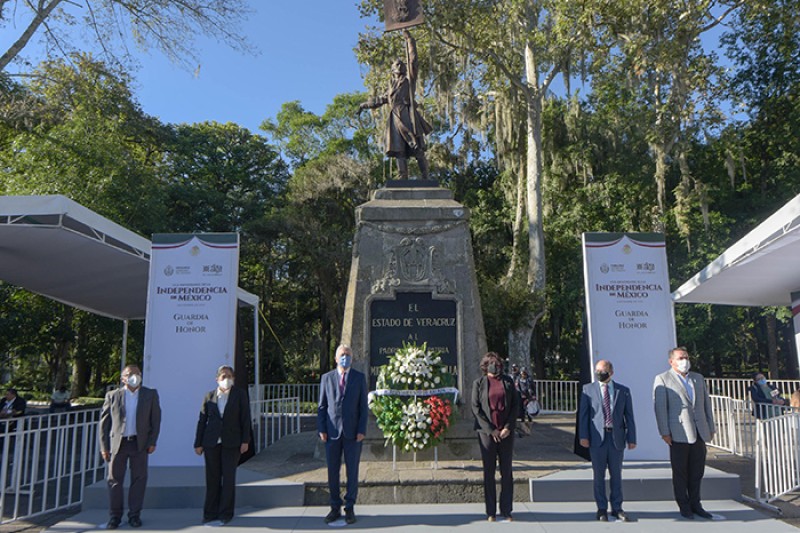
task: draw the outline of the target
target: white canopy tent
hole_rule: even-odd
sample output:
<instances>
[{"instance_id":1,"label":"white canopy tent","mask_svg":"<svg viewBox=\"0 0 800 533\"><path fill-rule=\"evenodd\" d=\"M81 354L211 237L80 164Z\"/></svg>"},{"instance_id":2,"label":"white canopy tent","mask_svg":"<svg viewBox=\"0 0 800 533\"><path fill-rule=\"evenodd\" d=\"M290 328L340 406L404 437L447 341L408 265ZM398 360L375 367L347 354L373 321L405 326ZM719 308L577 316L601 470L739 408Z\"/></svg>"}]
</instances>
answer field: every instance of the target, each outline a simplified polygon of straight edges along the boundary
<instances>
[{"instance_id":1,"label":"white canopy tent","mask_svg":"<svg viewBox=\"0 0 800 533\"><path fill-rule=\"evenodd\" d=\"M800 314L800 267L800 195L798 195L741 239L730 247L702 270L672 293L674 303L706 303L741 306L791 306L794 315L795 339L800 354Z\"/></svg>"},{"instance_id":2,"label":"white canopy tent","mask_svg":"<svg viewBox=\"0 0 800 533\"><path fill-rule=\"evenodd\" d=\"M125 362L128 321L145 319L151 244L149 240L109 220L81 205L61 195L41 196L0 196L0 279L79 309L123 321L123 367ZM259 384L260 366L258 347L259 326L257 308L259 297L238 288L239 306L248 306L254 308L255 348L255 381Z\"/></svg>"}]
</instances>

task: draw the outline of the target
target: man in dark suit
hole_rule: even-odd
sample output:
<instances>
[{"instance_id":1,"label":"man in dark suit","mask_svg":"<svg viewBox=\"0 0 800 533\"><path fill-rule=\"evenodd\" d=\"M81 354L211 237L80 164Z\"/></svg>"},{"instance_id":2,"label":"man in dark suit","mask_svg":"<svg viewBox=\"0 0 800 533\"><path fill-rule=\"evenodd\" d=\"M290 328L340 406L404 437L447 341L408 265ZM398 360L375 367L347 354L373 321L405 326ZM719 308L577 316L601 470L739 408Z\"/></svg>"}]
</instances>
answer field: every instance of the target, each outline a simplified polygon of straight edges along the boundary
<instances>
[{"instance_id":1,"label":"man in dark suit","mask_svg":"<svg viewBox=\"0 0 800 533\"><path fill-rule=\"evenodd\" d=\"M669 355L670 370L656 376L654 383L654 403L656 419L659 432L663 440L670 446L670 459L672 470L674 495L682 516L687 519L694 519L695 515L709 520L714 517L702 508L700 490L706 458L706 443L712 440L714 435L714 422L709 394L702 375L691 371L688 352L683 346L671 349Z\"/></svg>"},{"instance_id":2,"label":"man in dark suit","mask_svg":"<svg viewBox=\"0 0 800 533\"><path fill-rule=\"evenodd\" d=\"M352 368L352 351L349 346L341 345L337 348L335 357L337 365L335 369L323 375L321 379L317 426L320 438L325 443L331 510L325 518L326 523L334 522L341 517L340 472L342 455L346 464L347 482L344 502L346 523L351 524L356 521L354 510L358 488L358 473L362 442L365 437L368 412L367 387L364 374Z\"/></svg>"},{"instance_id":3,"label":"man in dark suit","mask_svg":"<svg viewBox=\"0 0 800 533\"><path fill-rule=\"evenodd\" d=\"M217 371L217 388L205 395L199 416L194 444L195 450L198 455L204 454L206 479L206 494L203 515L203 523L219 522L221 526L233 519L235 504L236 471L240 457L249 449L250 431L250 408L246 392L242 389L234 386L234 372L231 366L221 366Z\"/></svg>"},{"instance_id":4,"label":"man in dark suit","mask_svg":"<svg viewBox=\"0 0 800 533\"><path fill-rule=\"evenodd\" d=\"M636 448L636 434L631 393L627 387L612 380L614 372L612 362L600 359L595 366L595 381L583 386L579 407L578 433L581 446L589 448L593 471L594 489L594 496L597 506L596 518L600 521L608 521L607 509L609 501L606 494L605 473L608 469L610 479L612 516L621 521L628 521L629 518L622 508L623 497L622 490L622 465L625 448L632 449Z\"/></svg>"},{"instance_id":5,"label":"man in dark suit","mask_svg":"<svg viewBox=\"0 0 800 533\"><path fill-rule=\"evenodd\" d=\"M10 418L24 415L26 408L26 401L22 398L18 396L16 389L12 388L8 388L5 395L0 401L0 418Z\"/></svg>"},{"instance_id":6,"label":"man in dark suit","mask_svg":"<svg viewBox=\"0 0 800 533\"><path fill-rule=\"evenodd\" d=\"M110 462L108 481L110 500L110 517L106 529L115 529L119 527L123 512L123 484L128 463L130 463L131 479L128 496L128 519L131 527L141 527L142 523L140 516L146 487L148 468L148 455L155 451L160 430L161 412L157 390L141 386L142 378L141 370L135 365L128 365L122 372L121 379L123 386L106 394L99 425L100 448L103 459Z\"/></svg>"}]
</instances>

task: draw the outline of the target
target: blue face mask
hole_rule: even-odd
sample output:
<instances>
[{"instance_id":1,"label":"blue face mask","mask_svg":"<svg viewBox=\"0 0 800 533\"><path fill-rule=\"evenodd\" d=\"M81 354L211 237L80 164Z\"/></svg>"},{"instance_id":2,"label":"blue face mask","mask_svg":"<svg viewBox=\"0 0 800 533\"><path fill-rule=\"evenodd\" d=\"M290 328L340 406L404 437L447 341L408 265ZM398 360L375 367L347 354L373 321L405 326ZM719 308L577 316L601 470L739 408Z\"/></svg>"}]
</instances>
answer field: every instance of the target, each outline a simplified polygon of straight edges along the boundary
<instances>
[{"instance_id":1,"label":"blue face mask","mask_svg":"<svg viewBox=\"0 0 800 533\"><path fill-rule=\"evenodd\" d=\"M766 379L762 379L757 381L757 384L763 386L767 384L767 383Z\"/></svg>"},{"instance_id":2,"label":"blue face mask","mask_svg":"<svg viewBox=\"0 0 800 533\"><path fill-rule=\"evenodd\" d=\"M350 367L352 362L352 356L344 354L340 356L339 363L338 363L340 367L346 369Z\"/></svg>"}]
</instances>

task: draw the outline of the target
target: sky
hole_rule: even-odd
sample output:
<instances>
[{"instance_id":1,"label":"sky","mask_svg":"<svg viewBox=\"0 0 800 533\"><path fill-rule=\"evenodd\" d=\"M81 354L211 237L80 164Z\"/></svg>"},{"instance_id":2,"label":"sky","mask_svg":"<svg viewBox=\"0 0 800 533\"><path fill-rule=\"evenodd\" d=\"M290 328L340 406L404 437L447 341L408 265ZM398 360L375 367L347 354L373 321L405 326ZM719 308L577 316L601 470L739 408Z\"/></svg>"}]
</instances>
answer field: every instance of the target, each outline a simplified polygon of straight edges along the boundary
<instances>
[{"instance_id":1,"label":"sky","mask_svg":"<svg viewBox=\"0 0 800 533\"><path fill-rule=\"evenodd\" d=\"M132 73L134 94L145 112L167 123L193 123L206 121L233 122L256 132L264 119L275 117L284 102L299 100L305 109L320 115L337 94L364 90L362 72L353 50L357 43L359 34L368 25L378 25L378 21L360 18L355 0L249 0L254 11L240 31L257 50L257 55L244 54L216 41L202 38L197 39L198 73L174 64L156 50L139 56L140 68ZM33 46L25 50L26 58L36 63L43 57L36 57L41 48ZM4 29L0 34L1 48L12 36Z\"/></svg>"}]
</instances>

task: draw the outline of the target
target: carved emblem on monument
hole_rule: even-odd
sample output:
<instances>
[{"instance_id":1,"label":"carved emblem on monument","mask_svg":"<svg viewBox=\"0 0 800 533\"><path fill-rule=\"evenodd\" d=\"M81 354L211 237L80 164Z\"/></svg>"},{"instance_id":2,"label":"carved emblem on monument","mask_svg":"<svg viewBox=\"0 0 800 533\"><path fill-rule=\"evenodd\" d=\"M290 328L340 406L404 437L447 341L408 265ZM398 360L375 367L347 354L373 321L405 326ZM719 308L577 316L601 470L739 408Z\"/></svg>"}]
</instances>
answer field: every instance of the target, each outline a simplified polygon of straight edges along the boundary
<instances>
[{"instance_id":1,"label":"carved emblem on monument","mask_svg":"<svg viewBox=\"0 0 800 533\"><path fill-rule=\"evenodd\" d=\"M434 287L439 294L453 293L453 283L442 276L439 264L439 251L436 246L426 246L424 240L419 237L415 238L405 237L387 255L386 266L383 277L375 281L372 287L372 294L388 292L390 287L423 285Z\"/></svg>"}]
</instances>

